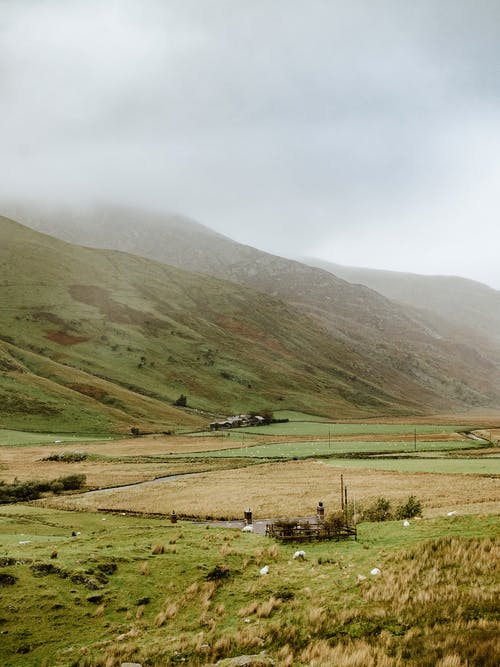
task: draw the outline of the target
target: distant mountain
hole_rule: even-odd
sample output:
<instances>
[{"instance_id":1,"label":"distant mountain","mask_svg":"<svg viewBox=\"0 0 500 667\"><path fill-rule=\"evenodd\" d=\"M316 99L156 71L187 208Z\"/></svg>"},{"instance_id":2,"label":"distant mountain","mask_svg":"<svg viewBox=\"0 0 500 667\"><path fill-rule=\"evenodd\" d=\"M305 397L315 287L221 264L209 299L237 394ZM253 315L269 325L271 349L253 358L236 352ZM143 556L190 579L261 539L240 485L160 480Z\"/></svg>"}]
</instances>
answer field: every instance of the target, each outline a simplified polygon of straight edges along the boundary
<instances>
[{"instance_id":1,"label":"distant mountain","mask_svg":"<svg viewBox=\"0 0 500 667\"><path fill-rule=\"evenodd\" d=\"M489 348L492 354L497 354L500 347L500 292L476 281L454 276L430 276L408 273L343 266L312 258L303 259L310 265L323 269L352 283L360 284L375 290L389 299L420 310L425 318L444 335L453 336L463 342L475 341Z\"/></svg>"},{"instance_id":2,"label":"distant mountain","mask_svg":"<svg viewBox=\"0 0 500 667\"><path fill-rule=\"evenodd\" d=\"M308 322L315 322L315 332L323 337L326 352L342 380L337 393L345 402L341 414L334 408L326 413L346 417L348 405L374 413L401 411L407 412L449 410L472 406L499 406L499 358L490 350L467 340L466 336L453 336L447 320L432 319L420 310L397 303L366 287L353 284L324 270L275 256L235 242L197 223L178 216L168 216L115 207L98 207L77 213L60 210L18 209L14 212L22 222L55 235L87 245L125 250L174 266L216 277L285 303L297 319L306 316ZM294 343L298 354L304 357L307 345L291 328L287 340ZM317 386L326 403L330 400L324 389ZM333 371L330 366L322 368L328 378ZM237 322L240 317L236 309L232 315ZM274 323L278 330L282 328L279 320Z\"/></svg>"}]
</instances>

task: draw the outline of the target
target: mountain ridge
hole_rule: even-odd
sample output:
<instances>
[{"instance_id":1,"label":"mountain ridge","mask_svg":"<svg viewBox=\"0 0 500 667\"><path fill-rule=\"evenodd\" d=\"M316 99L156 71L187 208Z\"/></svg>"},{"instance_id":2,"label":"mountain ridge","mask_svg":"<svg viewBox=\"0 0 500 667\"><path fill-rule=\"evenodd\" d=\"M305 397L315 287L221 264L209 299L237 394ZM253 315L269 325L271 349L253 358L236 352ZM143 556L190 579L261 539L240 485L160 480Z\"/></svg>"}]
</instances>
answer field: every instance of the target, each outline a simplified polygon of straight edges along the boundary
<instances>
[{"instance_id":1,"label":"mountain ridge","mask_svg":"<svg viewBox=\"0 0 500 667\"><path fill-rule=\"evenodd\" d=\"M102 411L106 412L106 424L116 430L139 421L142 429L168 428L176 424L201 424L201 418L170 407L180 393L188 394L191 407L200 411L229 412L268 406L315 410L319 414L348 416L378 412L397 414L419 411L419 403L405 400L352 373L356 356L338 348L328 335L290 306L253 290L121 252L90 249L70 244L37 232L5 218L0 218L0 282L5 306L0 312L0 348L3 372L0 382L1 422L14 427L27 421L48 426L61 420L61 403L72 402L65 421L74 420L79 403L98 431L103 429Z\"/></svg>"},{"instance_id":2,"label":"mountain ridge","mask_svg":"<svg viewBox=\"0 0 500 667\"><path fill-rule=\"evenodd\" d=\"M497 379L499 366L485 352L460 340L444 339L440 329L424 318L418 309L409 310L367 287L360 288L322 269L314 268L239 244L196 223L189 224L177 216L175 224L169 224L169 217L155 214L153 222L145 212L107 208L106 219L114 222L114 237L106 229L106 242L115 244L133 243L136 254L144 255L153 247L162 264L170 267L181 264L183 269L217 278L277 299L305 317L328 336L327 346L334 358L336 367L343 368L348 384L368 383L375 396L379 392L412 411L458 408L465 405L498 405ZM38 220L38 225L78 235L89 245L96 241L92 231L100 228L100 242L104 243L102 217L94 212L94 218L84 218L85 226L75 230L61 214L49 216L46 221ZM232 316L233 326L237 326L237 317ZM184 232L186 225L191 233L186 236Z\"/></svg>"}]
</instances>

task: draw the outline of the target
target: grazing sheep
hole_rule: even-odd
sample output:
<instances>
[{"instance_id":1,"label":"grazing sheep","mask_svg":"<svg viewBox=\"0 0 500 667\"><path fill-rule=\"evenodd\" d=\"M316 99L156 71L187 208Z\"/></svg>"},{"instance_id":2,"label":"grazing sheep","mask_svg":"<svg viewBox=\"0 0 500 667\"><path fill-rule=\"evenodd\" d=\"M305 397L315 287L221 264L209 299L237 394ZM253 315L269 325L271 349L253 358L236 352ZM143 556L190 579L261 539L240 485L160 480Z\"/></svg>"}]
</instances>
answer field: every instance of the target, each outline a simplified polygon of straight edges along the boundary
<instances>
[{"instance_id":1,"label":"grazing sheep","mask_svg":"<svg viewBox=\"0 0 500 667\"><path fill-rule=\"evenodd\" d=\"M378 568L373 568L370 573L370 574L376 576L374 575L379 575L381 574L381 570Z\"/></svg>"},{"instance_id":2,"label":"grazing sheep","mask_svg":"<svg viewBox=\"0 0 500 667\"><path fill-rule=\"evenodd\" d=\"M267 575L269 571L269 565L268 567L267 565L260 569L260 574L263 575Z\"/></svg>"},{"instance_id":3,"label":"grazing sheep","mask_svg":"<svg viewBox=\"0 0 500 667\"><path fill-rule=\"evenodd\" d=\"M247 525L242 528L242 532L253 532L253 525Z\"/></svg>"},{"instance_id":4,"label":"grazing sheep","mask_svg":"<svg viewBox=\"0 0 500 667\"><path fill-rule=\"evenodd\" d=\"M305 551L301 550L299 550L295 552L293 556L293 559L305 560Z\"/></svg>"}]
</instances>

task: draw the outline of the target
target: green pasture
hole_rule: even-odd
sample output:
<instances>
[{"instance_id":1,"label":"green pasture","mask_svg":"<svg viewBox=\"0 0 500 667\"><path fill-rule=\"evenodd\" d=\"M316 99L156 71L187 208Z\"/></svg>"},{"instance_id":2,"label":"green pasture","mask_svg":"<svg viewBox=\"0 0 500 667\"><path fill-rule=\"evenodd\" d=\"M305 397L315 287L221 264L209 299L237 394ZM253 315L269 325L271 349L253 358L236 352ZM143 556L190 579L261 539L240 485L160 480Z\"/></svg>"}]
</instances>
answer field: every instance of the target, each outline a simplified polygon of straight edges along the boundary
<instances>
[{"instance_id":1,"label":"green pasture","mask_svg":"<svg viewBox=\"0 0 500 667\"><path fill-rule=\"evenodd\" d=\"M373 614L378 613L378 632L391 637L396 627L390 602L368 601L362 596L367 587L377 585L370 569L381 568L381 579L396 572L414 553L419 554L429 539L438 541L432 556L433 568L452 538L467 550L468 539L483 540L492 555L499 517L484 516L425 519L403 530L400 521L358 525L358 541L311 543L303 545L306 555L304 562L291 559L297 545L278 545L268 538L229 529L199 526L183 522L173 525L167 520L60 511L15 505L2 508L0 521L2 593L2 635L0 661L3 667L83 667L138 662L142 664L214 664L218 659L244 653L247 629L266 639L266 649L275 656L283 645L283 628L292 635L296 652L307 646L315 626L310 614L325 607L327 623L319 638L326 638L342 625L340 641L348 643L358 638L374 640ZM478 602L477 589L488 590L494 583L494 571L485 567L481 579L468 585L469 575L464 570L459 603L445 602L451 608L482 615L490 612L486 602ZM426 607L418 619L408 607L411 624L427 628ZM341 621L345 608L357 611L354 619L341 625ZM282 600L267 613L264 608L272 598ZM269 565L269 575L260 575L262 565ZM450 611L443 607L440 618L448 618ZM410 556L396 557L410 549ZM417 641L415 653L423 652ZM367 580L360 586L360 575ZM215 652L216 641L222 648Z\"/></svg>"},{"instance_id":2,"label":"green pasture","mask_svg":"<svg viewBox=\"0 0 500 667\"><path fill-rule=\"evenodd\" d=\"M69 443L73 444L81 442L99 441L110 440L119 436L99 436L86 434L48 433L41 433L4 429L0 429L0 446L27 446L51 444L62 444Z\"/></svg>"},{"instance_id":3,"label":"green pasture","mask_svg":"<svg viewBox=\"0 0 500 667\"><path fill-rule=\"evenodd\" d=\"M391 424L369 423L338 423L323 421L288 421L290 422L272 424L241 429L246 433L268 435L306 435L330 436L365 435L414 435L415 431L419 434L433 434L450 433L467 430L466 426L433 425L421 424Z\"/></svg>"},{"instance_id":4,"label":"green pasture","mask_svg":"<svg viewBox=\"0 0 500 667\"><path fill-rule=\"evenodd\" d=\"M308 441L304 442L288 442L257 445L243 444L239 447L218 450L184 454L178 454L174 456L205 457L236 457L272 459L278 458L305 458L317 456L335 456L347 454L402 453L410 453L415 452L414 443L409 441L392 442L362 441ZM417 452L435 452L465 449L469 450L481 446L470 441L430 441L417 443Z\"/></svg>"},{"instance_id":5,"label":"green pasture","mask_svg":"<svg viewBox=\"0 0 500 667\"><path fill-rule=\"evenodd\" d=\"M274 417L277 419L287 419L291 422L331 422L331 419L307 413L290 410L281 410L277 411L274 411Z\"/></svg>"},{"instance_id":6,"label":"green pasture","mask_svg":"<svg viewBox=\"0 0 500 667\"><path fill-rule=\"evenodd\" d=\"M471 457L463 458L442 457L404 458L393 459L372 457L364 459L333 459L328 462L335 467L392 471L414 473L460 474L491 475L500 475L500 458Z\"/></svg>"}]
</instances>

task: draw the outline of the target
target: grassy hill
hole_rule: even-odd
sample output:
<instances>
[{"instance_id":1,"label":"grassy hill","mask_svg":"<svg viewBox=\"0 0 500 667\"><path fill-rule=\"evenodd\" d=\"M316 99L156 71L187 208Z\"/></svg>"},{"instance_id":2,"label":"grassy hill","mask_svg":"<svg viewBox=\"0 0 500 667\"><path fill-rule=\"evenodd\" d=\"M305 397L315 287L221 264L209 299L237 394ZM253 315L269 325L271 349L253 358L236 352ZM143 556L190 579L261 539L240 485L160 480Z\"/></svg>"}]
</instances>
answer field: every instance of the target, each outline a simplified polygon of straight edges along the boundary
<instances>
[{"instance_id":1,"label":"grassy hill","mask_svg":"<svg viewBox=\"0 0 500 667\"><path fill-rule=\"evenodd\" d=\"M364 361L291 306L259 292L124 253L84 248L43 235L6 218L0 218L0 283L3 297L0 312L0 423L3 427L103 431L125 431L136 425L142 430L167 430L177 426L196 427L209 420L204 411L225 413L264 407L302 409L322 414L348 416L357 414L398 413L418 409L418 404L383 389L352 371ZM172 404L183 393L191 409L177 409Z\"/></svg>"},{"instance_id":2,"label":"grassy hill","mask_svg":"<svg viewBox=\"0 0 500 667\"><path fill-rule=\"evenodd\" d=\"M71 241L88 245L126 250L174 266L210 275L279 299L295 312L299 311L329 334L328 349L335 363L344 373L344 384L338 389L348 403L366 407L371 399L360 395L361 385L372 385L411 412L461 409L472 406L499 406L500 346L494 341L479 334L480 324L474 329L454 324L445 313L429 312L392 300L365 286L351 283L325 270L275 256L235 242L193 221L178 216L157 214L122 207L102 206L86 209L57 209L49 207L18 206L15 211L25 223ZM369 392L374 401L373 409L384 411L385 406L377 402L376 392ZM459 303L455 301L456 318L461 319Z\"/></svg>"}]
</instances>

